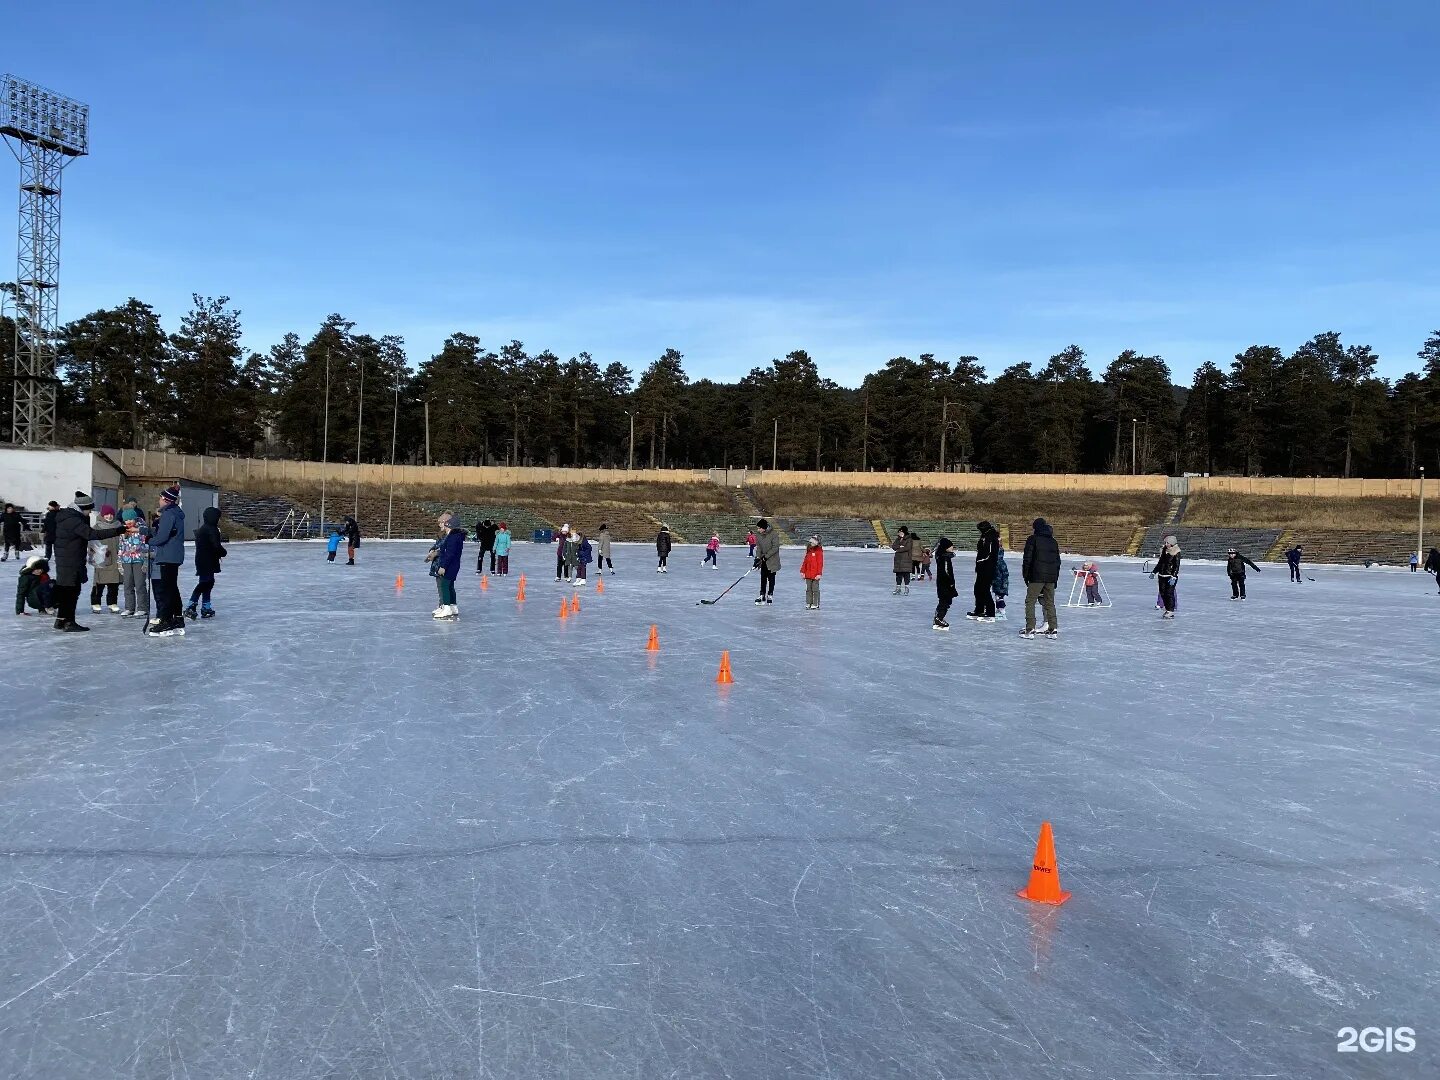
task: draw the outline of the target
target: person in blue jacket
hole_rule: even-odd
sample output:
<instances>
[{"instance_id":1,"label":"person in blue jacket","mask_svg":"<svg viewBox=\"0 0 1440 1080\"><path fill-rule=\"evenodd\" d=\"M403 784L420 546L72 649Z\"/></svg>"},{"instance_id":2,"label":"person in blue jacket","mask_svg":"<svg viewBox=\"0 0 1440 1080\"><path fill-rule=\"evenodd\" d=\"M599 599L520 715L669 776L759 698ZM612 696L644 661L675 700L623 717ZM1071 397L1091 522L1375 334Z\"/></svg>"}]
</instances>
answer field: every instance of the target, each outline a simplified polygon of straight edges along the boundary
<instances>
[{"instance_id":1,"label":"person in blue jacket","mask_svg":"<svg viewBox=\"0 0 1440 1080\"><path fill-rule=\"evenodd\" d=\"M1297 583L1302 580L1300 567L1302 555L1302 547L1298 544L1285 552L1290 571L1290 581Z\"/></svg>"},{"instance_id":2,"label":"person in blue jacket","mask_svg":"<svg viewBox=\"0 0 1440 1080\"><path fill-rule=\"evenodd\" d=\"M594 554L594 548L590 538L577 529L576 534L579 538L575 587L580 587L588 585L588 567L593 562Z\"/></svg>"},{"instance_id":3,"label":"person in blue jacket","mask_svg":"<svg viewBox=\"0 0 1440 1080\"><path fill-rule=\"evenodd\" d=\"M344 536L337 525L332 527L327 543L327 562L334 563L340 545L344 539Z\"/></svg>"},{"instance_id":4,"label":"person in blue jacket","mask_svg":"<svg viewBox=\"0 0 1440 1080\"><path fill-rule=\"evenodd\" d=\"M182 613L182 601L178 586L178 577L185 553L185 516L180 504L180 488L172 484L161 492L159 513L149 544L152 556L156 620L145 628L154 636L183 636L185 632L185 619Z\"/></svg>"},{"instance_id":5,"label":"person in blue jacket","mask_svg":"<svg viewBox=\"0 0 1440 1080\"><path fill-rule=\"evenodd\" d=\"M436 579L440 605L431 615L437 620L455 620L459 614L456 602L455 583L460 571L466 531L454 515L447 513L440 518L441 536L434 551L431 572Z\"/></svg>"},{"instance_id":6,"label":"person in blue jacket","mask_svg":"<svg viewBox=\"0 0 1440 1080\"><path fill-rule=\"evenodd\" d=\"M999 620L1007 619L1006 608L1006 600L1009 590L1009 572L1005 557L1005 548L997 541L995 576L991 587L995 600L995 618Z\"/></svg>"},{"instance_id":7,"label":"person in blue jacket","mask_svg":"<svg viewBox=\"0 0 1440 1080\"><path fill-rule=\"evenodd\" d=\"M496 572L499 576L509 576L509 559L512 543L512 537L506 523L502 521L498 526L495 538L494 553L498 561L498 568Z\"/></svg>"}]
</instances>

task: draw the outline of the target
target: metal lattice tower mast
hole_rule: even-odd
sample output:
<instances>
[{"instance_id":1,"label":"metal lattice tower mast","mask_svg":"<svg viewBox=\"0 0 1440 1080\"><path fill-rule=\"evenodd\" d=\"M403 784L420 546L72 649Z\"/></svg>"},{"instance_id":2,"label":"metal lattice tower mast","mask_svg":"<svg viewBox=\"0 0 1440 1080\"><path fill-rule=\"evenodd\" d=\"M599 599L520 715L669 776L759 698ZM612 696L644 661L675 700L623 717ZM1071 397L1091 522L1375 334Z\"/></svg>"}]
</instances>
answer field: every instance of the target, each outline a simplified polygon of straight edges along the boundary
<instances>
[{"instance_id":1,"label":"metal lattice tower mast","mask_svg":"<svg viewBox=\"0 0 1440 1080\"><path fill-rule=\"evenodd\" d=\"M53 445L56 432L58 304L61 175L70 159L88 154L88 107L11 75L0 80L0 131L21 167L16 291L14 390L12 442L22 445Z\"/></svg>"}]
</instances>

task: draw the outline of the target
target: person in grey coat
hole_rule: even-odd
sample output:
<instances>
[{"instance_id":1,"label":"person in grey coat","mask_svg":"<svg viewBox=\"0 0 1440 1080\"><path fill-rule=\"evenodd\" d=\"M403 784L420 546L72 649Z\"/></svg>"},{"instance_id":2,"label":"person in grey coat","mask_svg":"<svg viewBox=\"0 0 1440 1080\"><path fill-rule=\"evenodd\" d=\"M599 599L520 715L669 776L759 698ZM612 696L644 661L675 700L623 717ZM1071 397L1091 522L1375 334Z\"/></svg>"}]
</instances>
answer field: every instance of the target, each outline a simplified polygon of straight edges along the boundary
<instances>
[{"instance_id":1,"label":"person in grey coat","mask_svg":"<svg viewBox=\"0 0 1440 1080\"><path fill-rule=\"evenodd\" d=\"M603 573L607 565L611 574L614 574L613 561L611 557L611 548L612 538L606 523L602 523L599 527L595 538L596 544L596 556L595 567L598 574Z\"/></svg>"},{"instance_id":2,"label":"person in grey coat","mask_svg":"<svg viewBox=\"0 0 1440 1080\"><path fill-rule=\"evenodd\" d=\"M767 520L762 518L757 523L757 541L754 565L761 570L760 596L755 601L756 605L772 603L776 579L780 566L780 538L778 533L771 528Z\"/></svg>"},{"instance_id":3,"label":"person in grey coat","mask_svg":"<svg viewBox=\"0 0 1440 1080\"><path fill-rule=\"evenodd\" d=\"M894 552L893 569L895 576L894 595L908 594L912 570L912 544L911 535L907 526L900 526L891 545Z\"/></svg>"},{"instance_id":4,"label":"person in grey coat","mask_svg":"<svg viewBox=\"0 0 1440 1080\"><path fill-rule=\"evenodd\" d=\"M57 617L53 628L66 632L86 632L89 628L75 623L76 607L82 587L88 579L86 561L89 542L93 540L106 540L125 531L121 524L99 529L92 528L89 515L94 509L93 498L82 492L76 492L74 504L57 513L54 539L55 571L53 594Z\"/></svg>"}]
</instances>

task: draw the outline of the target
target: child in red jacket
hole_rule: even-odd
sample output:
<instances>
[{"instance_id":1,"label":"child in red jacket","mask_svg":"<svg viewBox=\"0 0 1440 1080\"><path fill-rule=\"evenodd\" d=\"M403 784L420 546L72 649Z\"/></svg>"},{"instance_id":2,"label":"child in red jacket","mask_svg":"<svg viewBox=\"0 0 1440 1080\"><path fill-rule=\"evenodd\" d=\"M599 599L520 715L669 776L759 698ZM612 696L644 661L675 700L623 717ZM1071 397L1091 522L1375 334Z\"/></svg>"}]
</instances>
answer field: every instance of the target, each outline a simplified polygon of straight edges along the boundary
<instances>
[{"instance_id":1,"label":"child in red jacket","mask_svg":"<svg viewBox=\"0 0 1440 1080\"><path fill-rule=\"evenodd\" d=\"M807 541L806 551L801 564L801 573L806 583L806 600L807 610L818 610L820 578L823 572L824 555L822 547L818 536L811 536Z\"/></svg>"}]
</instances>

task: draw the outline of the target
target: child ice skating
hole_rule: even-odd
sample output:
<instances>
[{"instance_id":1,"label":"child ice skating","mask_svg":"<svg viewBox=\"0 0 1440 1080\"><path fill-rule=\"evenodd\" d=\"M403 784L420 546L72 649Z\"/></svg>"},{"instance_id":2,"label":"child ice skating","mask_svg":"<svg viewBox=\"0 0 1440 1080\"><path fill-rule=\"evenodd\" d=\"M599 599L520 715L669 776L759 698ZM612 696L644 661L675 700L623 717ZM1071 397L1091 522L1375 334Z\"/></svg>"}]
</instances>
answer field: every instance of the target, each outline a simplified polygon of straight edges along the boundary
<instances>
[{"instance_id":1,"label":"child ice skating","mask_svg":"<svg viewBox=\"0 0 1440 1080\"><path fill-rule=\"evenodd\" d=\"M455 621L459 614L456 602L455 582L460 572L465 536L465 531L455 516L447 513L438 519L442 534L426 557L430 564L430 572L436 579L439 606L431 613L435 620Z\"/></svg>"},{"instance_id":2,"label":"child ice skating","mask_svg":"<svg viewBox=\"0 0 1440 1080\"><path fill-rule=\"evenodd\" d=\"M1160 603L1163 608L1162 619L1173 619L1176 613L1178 576L1180 571L1181 553L1177 538L1168 534L1164 539L1163 550L1151 575L1157 579Z\"/></svg>"},{"instance_id":3,"label":"child ice skating","mask_svg":"<svg viewBox=\"0 0 1440 1080\"><path fill-rule=\"evenodd\" d=\"M942 536L937 540L933 553L934 564L936 569L935 578L937 594L937 606L932 624L932 629L943 631L950 629L946 616L953 601L958 597L953 568L954 550L953 545L948 538Z\"/></svg>"},{"instance_id":4,"label":"child ice skating","mask_svg":"<svg viewBox=\"0 0 1440 1080\"><path fill-rule=\"evenodd\" d=\"M705 555L702 561L702 566L709 565L718 571L718 552L720 548L720 540L717 533L712 535L706 546Z\"/></svg>"},{"instance_id":5,"label":"child ice skating","mask_svg":"<svg viewBox=\"0 0 1440 1080\"><path fill-rule=\"evenodd\" d=\"M806 552L802 560L800 571L806 585L806 610L818 610L820 603L820 579L823 573L824 555L819 536L811 536L807 541Z\"/></svg>"},{"instance_id":6,"label":"child ice skating","mask_svg":"<svg viewBox=\"0 0 1440 1080\"><path fill-rule=\"evenodd\" d=\"M1231 601L1242 601L1246 599L1246 567L1254 569L1256 573L1261 573L1260 568L1255 563L1232 547L1228 549L1226 567L1232 590Z\"/></svg>"},{"instance_id":7,"label":"child ice skating","mask_svg":"<svg viewBox=\"0 0 1440 1080\"><path fill-rule=\"evenodd\" d=\"M995 619L1004 621L1008 618L1006 608L1010 579L1008 566L1005 559L1005 553L1003 545L997 545L995 580L992 585L992 590L995 600Z\"/></svg>"},{"instance_id":8,"label":"child ice skating","mask_svg":"<svg viewBox=\"0 0 1440 1080\"><path fill-rule=\"evenodd\" d=\"M198 617L208 619L216 616L211 601L215 578L221 571L221 562L227 555L218 526L222 512L216 507L206 507L202 513L202 525L196 529L194 537L195 549L195 569L197 580L185 611L185 616L192 621Z\"/></svg>"},{"instance_id":9,"label":"child ice skating","mask_svg":"<svg viewBox=\"0 0 1440 1080\"><path fill-rule=\"evenodd\" d=\"M512 538L506 523L502 521L498 526L495 538L494 553L498 563L497 576L509 576L509 560L512 543Z\"/></svg>"},{"instance_id":10,"label":"child ice skating","mask_svg":"<svg viewBox=\"0 0 1440 1080\"><path fill-rule=\"evenodd\" d=\"M662 524L656 538L656 547L658 559L657 573L668 573L667 564L669 555L673 547L671 535L667 525Z\"/></svg>"},{"instance_id":11,"label":"child ice skating","mask_svg":"<svg viewBox=\"0 0 1440 1080\"><path fill-rule=\"evenodd\" d=\"M578 570L580 545L580 532L578 528L572 530L566 540L563 550L564 579L573 583Z\"/></svg>"},{"instance_id":12,"label":"child ice skating","mask_svg":"<svg viewBox=\"0 0 1440 1080\"><path fill-rule=\"evenodd\" d=\"M567 579L565 556L566 548L569 539L570 531L569 523L564 523L555 537L556 547L556 577L557 583Z\"/></svg>"},{"instance_id":13,"label":"child ice skating","mask_svg":"<svg viewBox=\"0 0 1440 1080\"><path fill-rule=\"evenodd\" d=\"M344 539L343 534L338 526L332 526L331 532L327 542L327 562L334 563L340 546Z\"/></svg>"},{"instance_id":14,"label":"child ice skating","mask_svg":"<svg viewBox=\"0 0 1440 1080\"><path fill-rule=\"evenodd\" d=\"M746 542L748 546L748 557L754 558L755 551L757 542L757 538L752 527L747 533Z\"/></svg>"},{"instance_id":15,"label":"child ice skating","mask_svg":"<svg viewBox=\"0 0 1440 1080\"><path fill-rule=\"evenodd\" d=\"M1103 598L1100 590L1098 569L1095 562L1088 560L1081 564L1079 573L1082 577L1085 599L1086 606L1103 606Z\"/></svg>"},{"instance_id":16,"label":"child ice skating","mask_svg":"<svg viewBox=\"0 0 1440 1080\"><path fill-rule=\"evenodd\" d=\"M49 562L43 556L35 555L30 557L20 571L17 580L15 610L17 616L28 614L26 608L32 609L38 614L43 616L52 614L52 588L49 576Z\"/></svg>"},{"instance_id":17,"label":"child ice skating","mask_svg":"<svg viewBox=\"0 0 1440 1080\"><path fill-rule=\"evenodd\" d=\"M594 550L592 541L577 530L576 534L577 546L576 579L574 583L575 587L582 587L588 585L588 567L592 563Z\"/></svg>"},{"instance_id":18,"label":"child ice skating","mask_svg":"<svg viewBox=\"0 0 1440 1080\"><path fill-rule=\"evenodd\" d=\"M140 618L148 622L150 607L149 578L150 574L149 527L136 507L127 505L121 512L121 519L127 531L119 538L119 559L123 591L123 607L121 618Z\"/></svg>"},{"instance_id":19,"label":"child ice skating","mask_svg":"<svg viewBox=\"0 0 1440 1080\"><path fill-rule=\"evenodd\" d=\"M607 566L612 576L614 571L612 555L612 537L607 523L602 523L597 531L596 538L596 571L602 575Z\"/></svg>"}]
</instances>

